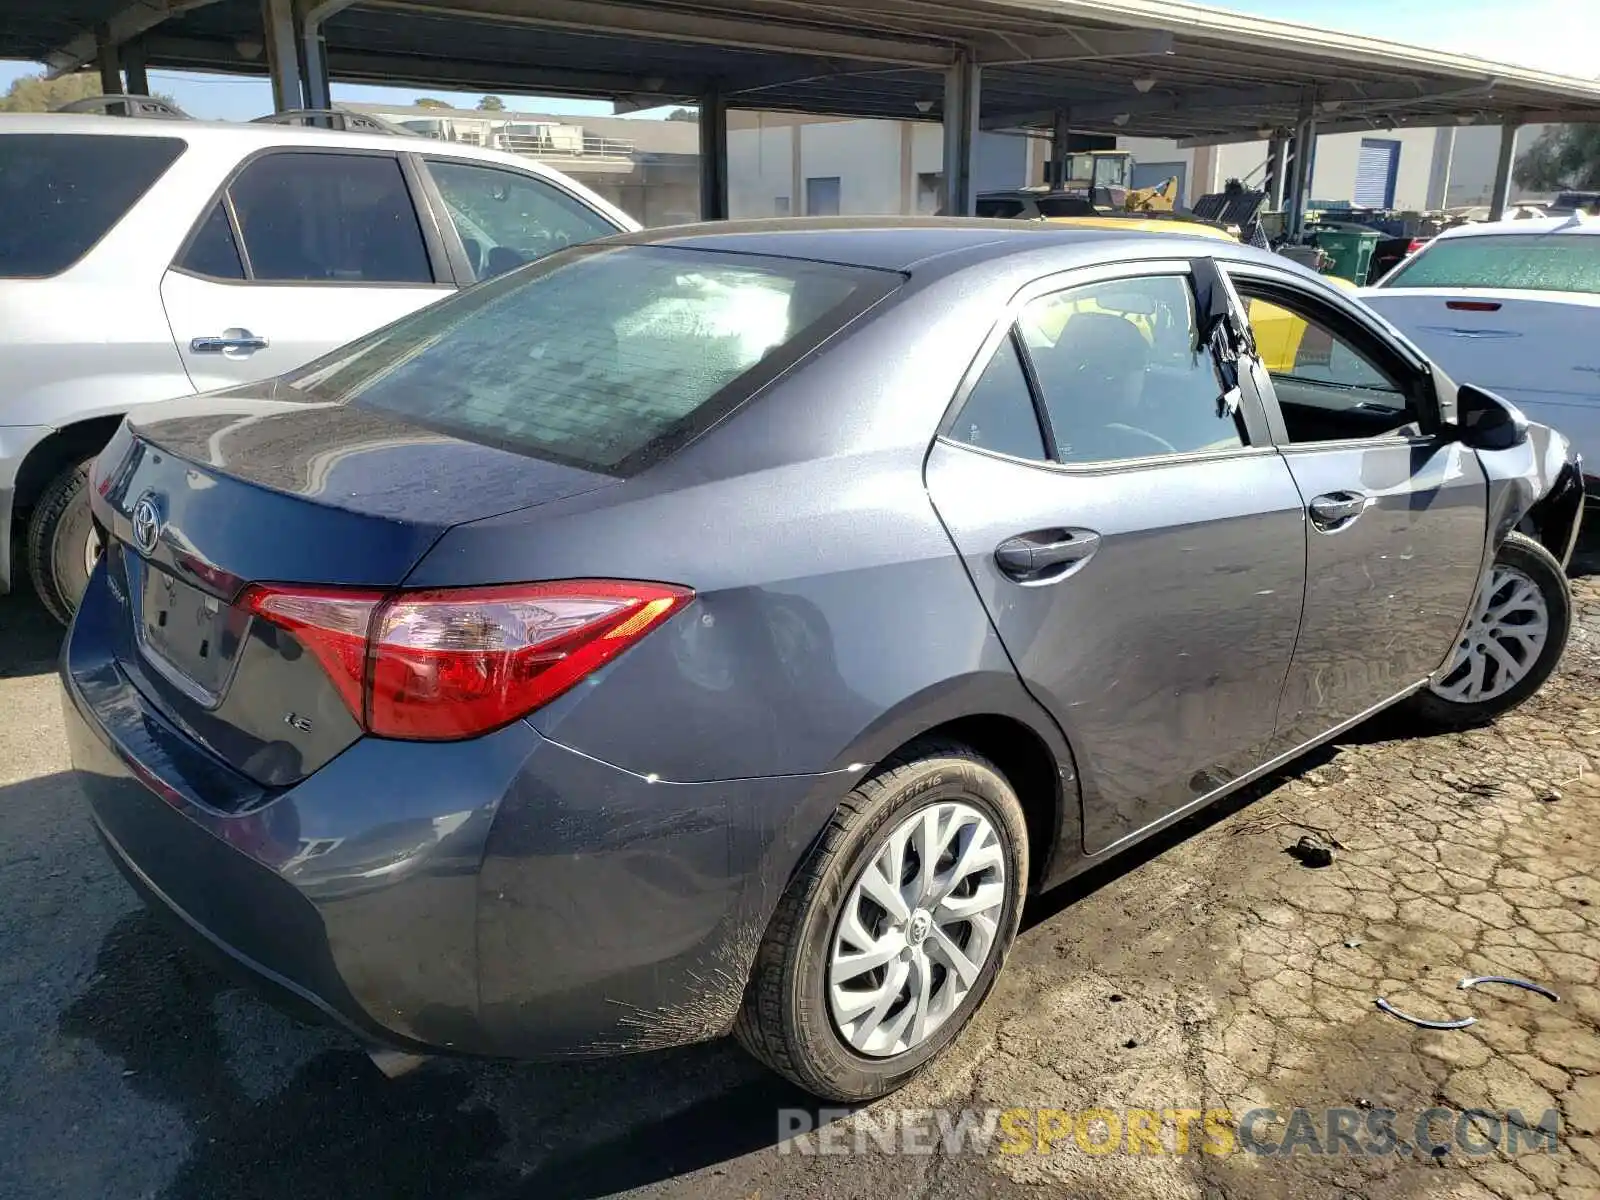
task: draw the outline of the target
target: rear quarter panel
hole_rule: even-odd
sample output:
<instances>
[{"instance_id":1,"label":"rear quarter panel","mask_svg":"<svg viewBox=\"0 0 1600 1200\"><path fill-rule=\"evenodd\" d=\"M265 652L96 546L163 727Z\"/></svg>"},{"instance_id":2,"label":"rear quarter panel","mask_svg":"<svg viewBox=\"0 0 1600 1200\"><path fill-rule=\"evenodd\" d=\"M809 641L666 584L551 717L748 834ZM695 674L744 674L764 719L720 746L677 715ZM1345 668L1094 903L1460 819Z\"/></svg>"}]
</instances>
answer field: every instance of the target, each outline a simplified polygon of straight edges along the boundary
<instances>
[{"instance_id":1,"label":"rear quarter panel","mask_svg":"<svg viewBox=\"0 0 1600 1200\"><path fill-rule=\"evenodd\" d=\"M994 705L1000 692L1047 726L1022 689L922 483L922 463L948 401L1011 291L955 297L938 290L904 300L828 343L814 357L677 457L612 489L449 530L407 580L409 586L601 576L650 579L692 586L697 601L600 673L529 718L544 735L630 771L676 781L824 772L887 753L923 718L930 724L964 712L950 697L971 686Z\"/></svg>"}]
</instances>

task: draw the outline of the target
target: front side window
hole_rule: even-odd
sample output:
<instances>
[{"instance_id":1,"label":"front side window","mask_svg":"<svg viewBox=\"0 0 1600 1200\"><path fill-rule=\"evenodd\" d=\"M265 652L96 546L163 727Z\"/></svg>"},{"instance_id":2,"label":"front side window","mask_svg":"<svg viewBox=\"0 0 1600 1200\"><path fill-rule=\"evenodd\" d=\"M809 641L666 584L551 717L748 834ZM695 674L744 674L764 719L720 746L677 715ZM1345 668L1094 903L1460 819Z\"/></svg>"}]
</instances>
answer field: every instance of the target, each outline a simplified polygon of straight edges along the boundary
<instances>
[{"instance_id":1,"label":"front side window","mask_svg":"<svg viewBox=\"0 0 1600 1200\"><path fill-rule=\"evenodd\" d=\"M250 163L229 186L253 277L256 281L361 284L433 284L434 278L418 220L399 161L392 156L296 152L271 153Z\"/></svg>"},{"instance_id":2,"label":"front side window","mask_svg":"<svg viewBox=\"0 0 1600 1200\"><path fill-rule=\"evenodd\" d=\"M1299 443L1418 433L1416 404L1398 382L1399 373L1379 364L1373 352L1336 328L1340 322L1319 310L1314 301L1272 291L1265 292L1247 280L1236 280L1264 366L1269 372L1290 442Z\"/></svg>"},{"instance_id":3,"label":"front side window","mask_svg":"<svg viewBox=\"0 0 1600 1200\"><path fill-rule=\"evenodd\" d=\"M562 248L618 232L617 227L580 202L542 180L512 171L452 160L428 160L428 165L478 281L497 275Z\"/></svg>"},{"instance_id":4,"label":"front side window","mask_svg":"<svg viewBox=\"0 0 1600 1200\"><path fill-rule=\"evenodd\" d=\"M1105 462L1169 454L1225 450L1246 444L1243 419L1236 404L1226 403L1210 348L1199 346L1193 294L1186 276L1164 275L1092 283L1042 297L1026 305L1019 326L1038 379L1060 462L1069 463Z\"/></svg>"},{"instance_id":5,"label":"front side window","mask_svg":"<svg viewBox=\"0 0 1600 1200\"><path fill-rule=\"evenodd\" d=\"M1496 234L1438 238L1403 264L1382 285L1386 288L1471 288L1549 291L1600 294L1600 236L1589 234L1530 233Z\"/></svg>"},{"instance_id":6,"label":"front side window","mask_svg":"<svg viewBox=\"0 0 1600 1200\"><path fill-rule=\"evenodd\" d=\"M19 133L0 136L0 278L35 278L55 275L76 264L137 202L183 152L187 144L179 138L96 135Z\"/></svg>"},{"instance_id":7,"label":"front side window","mask_svg":"<svg viewBox=\"0 0 1600 1200\"><path fill-rule=\"evenodd\" d=\"M838 328L864 301L890 290L899 275L838 265L643 246L578 248L414 314L297 373L288 382L314 400L355 403L455 436L621 475L663 455L748 397L747 377L775 357L796 356Z\"/></svg>"}]
</instances>

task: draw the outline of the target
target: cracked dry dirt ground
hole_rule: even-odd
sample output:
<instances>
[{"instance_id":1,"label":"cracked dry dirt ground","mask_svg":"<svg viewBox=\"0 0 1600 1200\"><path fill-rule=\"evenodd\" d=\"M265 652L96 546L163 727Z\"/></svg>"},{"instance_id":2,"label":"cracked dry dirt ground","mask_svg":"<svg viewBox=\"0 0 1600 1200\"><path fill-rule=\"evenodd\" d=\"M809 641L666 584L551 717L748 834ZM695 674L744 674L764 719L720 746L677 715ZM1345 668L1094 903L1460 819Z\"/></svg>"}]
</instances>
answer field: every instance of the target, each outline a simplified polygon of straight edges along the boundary
<instances>
[{"instance_id":1,"label":"cracked dry dirt ground","mask_svg":"<svg viewBox=\"0 0 1600 1200\"><path fill-rule=\"evenodd\" d=\"M1066 1140L1053 1154L992 1155L987 1168L1019 1191L1072 1196L1462 1198L1534 1196L1600 1197L1600 757L1600 577L1574 583L1580 613L1560 672L1533 701L1492 728L1407 740L1393 721L1369 728L1258 787L1226 816L1025 932L985 1013L955 1049L965 1058L885 1104L911 1108L934 1105L1234 1109L1373 1105L1412 1113L1435 1106L1562 1113L1561 1150L1410 1158L1086 1155ZM1344 845L1329 867L1309 869L1285 853L1304 826L1325 828ZM1466 975L1507 974L1540 981L1560 993L1560 1003L1509 988L1456 989ZM1378 994L1420 1017L1479 1017L1466 1031L1426 1032L1375 1009ZM1282 1138L1282 1124L1261 1127L1267 1141Z\"/></svg>"},{"instance_id":2,"label":"cracked dry dirt ground","mask_svg":"<svg viewBox=\"0 0 1600 1200\"><path fill-rule=\"evenodd\" d=\"M541 1200L621 1194L691 1200L1065 1198L1237 1200L1405 1200L1600 1196L1600 575L1575 583L1581 612L1561 671L1537 699L1493 728L1408 740L1391 726L1371 726L1028 909L1027 927L988 1005L946 1058L906 1091L866 1110L869 1119L932 1106L1155 1109L1349 1106L1561 1110L1561 1152L1437 1159L1086 1156L1066 1137L1051 1154L805 1156L777 1143L779 1107L805 1102L727 1043L563 1068L444 1062L389 1083L340 1035L298 1026L194 964L145 916L93 844L64 758L48 621L9 597L0 609L0 849L0 990L0 1199L150 1197L162 1200ZM1303 832L1296 822L1325 828L1345 846L1326 869L1310 870L1283 853ZM1556 989L1561 1003L1507 989L1456 991L1464 974L1524 974ZM1465 1032L1424 1032L1374 1009L1378 993L1422 1017L1479 1016Z\"/></svg>"}]
</instances>

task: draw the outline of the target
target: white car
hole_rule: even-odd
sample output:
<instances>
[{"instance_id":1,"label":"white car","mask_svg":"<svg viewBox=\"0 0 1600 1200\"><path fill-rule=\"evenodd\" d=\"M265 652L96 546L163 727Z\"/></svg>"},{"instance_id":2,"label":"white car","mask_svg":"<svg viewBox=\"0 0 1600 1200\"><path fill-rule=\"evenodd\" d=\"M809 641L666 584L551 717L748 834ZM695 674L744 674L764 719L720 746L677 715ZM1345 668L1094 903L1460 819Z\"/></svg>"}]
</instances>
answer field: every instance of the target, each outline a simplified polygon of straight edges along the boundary
<instances>
[{"instance_id":1,"label":"white car","mask_svg":"<svg viewBox=\"0 0 1600 1200\"><path fill-rule=\"evenodd\" d=\"M560 173L514 154L422 138L273 123L211 123L182 119L48 114L0 116L0 594L21 574L9 560L13 527L22 534L34 587L57 618L69 618L99 549L85 493L88 465L134 405L277 376L465 286L568 244L639 227L630 217Z\"/></svg>"},{"instance_id":2,"label":"white car","mask_svg":"<svg viewBox=\"0 0 1600 1200\"><path fill-rule=\"evenodd\" d=\"M1582 456L1592 499L1600 472L1600 219L1578 215L1461 226L1444 232L1360 295L1453 378L1468 379L1509 399L1531 418L1565 433Z\"/></svg>"}]
</instances>

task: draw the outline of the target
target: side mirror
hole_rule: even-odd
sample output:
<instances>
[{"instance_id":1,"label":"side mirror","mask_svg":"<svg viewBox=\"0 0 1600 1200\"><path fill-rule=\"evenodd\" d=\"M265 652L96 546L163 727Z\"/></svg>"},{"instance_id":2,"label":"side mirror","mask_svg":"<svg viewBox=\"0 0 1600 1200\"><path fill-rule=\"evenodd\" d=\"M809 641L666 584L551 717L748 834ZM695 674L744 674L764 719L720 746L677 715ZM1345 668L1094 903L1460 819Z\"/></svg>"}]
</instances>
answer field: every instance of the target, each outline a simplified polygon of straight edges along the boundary
<instances>
[{"instance_id":1,"label":"side mirror","mask_svg":"<svg viewBox=\"0 0 1600 1200\"><path fill-rule=\"evenodd\" d=\"M1472 449L1489 451L1508 450L1528 441L1529 421L1517 407L1498 395L1472 385L1460 385L1456 398L1456 418L1457 440Z\"/></svg>"}]
</instances>

